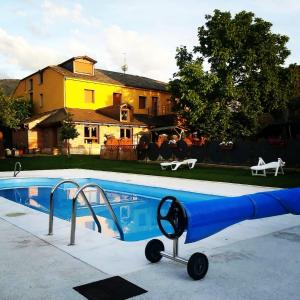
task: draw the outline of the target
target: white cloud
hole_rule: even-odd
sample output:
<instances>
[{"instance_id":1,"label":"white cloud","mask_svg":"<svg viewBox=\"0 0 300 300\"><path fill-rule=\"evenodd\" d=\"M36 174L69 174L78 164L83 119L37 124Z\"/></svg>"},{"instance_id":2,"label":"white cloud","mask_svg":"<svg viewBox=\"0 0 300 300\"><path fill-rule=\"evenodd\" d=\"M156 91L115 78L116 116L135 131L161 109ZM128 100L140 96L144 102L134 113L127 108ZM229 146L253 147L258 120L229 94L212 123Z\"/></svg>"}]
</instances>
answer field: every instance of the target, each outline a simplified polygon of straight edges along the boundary
<instances>
[{"instance_id":1,"label":"white cloud","mask_svg":"<svg viewBox=\"0 0 300 300\"><path fill-rule=\"evenodd\" d=\"M162 47L159 41L146 35L141 35L134 31L126 31L117 26L112 26L105 31L105 38L104 42L106 46L107 53L110 58L110 64L120 70L121 65L124 63L124 53L126 53L126 58L128 66L128 73L135 73L143 76L156 77L157 79L166 80L171 76L174 65L172 59L174 55L169 49Z\"/></svg>"},{"instance_id":2,"label":"white cloud","mask_svg":"<svg viewBox=\"0 0 300 300\"><path fill-rule=\"evenodd\" d=\"M62 58L62 54L57 53L56 51L50 48L38 46L36 44L32 44L28 43L25 39L19 36L14 36L9 34L4 30L0 27L0 54L5 61L10 64L16 65L19 69L24 70L31 72L44 67L51 64L57 64Z\"/></svg>"},{"instance_id":3,"label":"white cloud","mask_svg":"<svg viewBox=\"0 0 300 300\"><path fill-rule=\"evenodd\" d=\"M64 21L66 21L74 23L81 25L92 26L99 26L100 22L97 18L93 17L88 17L83 14L83 10L81 5L77 3L76 3L70 8L65 7L67 6L60 5L51 1L45 0L42 5L41 7L43 11L44 15L44 21L49 24L53 23L57 20L60 19L64 19Z\"/></svg>"},{"instance_id":4,"label":"white cloud","mask_svg":"<svg viewBox=\"0 0 300 300\"><path fill-rule=\"evenodd\" d=\"M94 46L91 44L87 44L83 42L80 38L76 39L77 38L72 38L67 41L66 48L68 50L68 54L71 58L71 56L75 56L86 55L91 56L91 46Z\"/></svg>"}]
</instances>

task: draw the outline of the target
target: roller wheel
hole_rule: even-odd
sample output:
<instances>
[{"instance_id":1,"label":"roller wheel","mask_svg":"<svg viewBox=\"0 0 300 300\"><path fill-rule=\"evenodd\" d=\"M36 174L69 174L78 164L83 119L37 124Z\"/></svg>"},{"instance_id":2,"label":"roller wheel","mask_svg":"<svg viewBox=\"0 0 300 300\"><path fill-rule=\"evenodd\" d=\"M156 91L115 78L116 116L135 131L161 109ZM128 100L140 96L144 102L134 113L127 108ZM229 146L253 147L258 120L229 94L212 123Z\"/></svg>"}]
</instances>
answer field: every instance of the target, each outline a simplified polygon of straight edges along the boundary
<instances>
[{"instance_id":1,"label":"roller wheel","mask_svg":"<svg viewBox=\"0 0 300 300\"><path fill-rule=\"evenodd\" d=\"M162 199L158 205L157 214L157 220L159 228L164 235L170 239L174 240L178 238L182 235L186 228L187 224L187 218L186 213L184 208L181 204L175 197L171 196L167 196L163 198ZM164 228L163 223L162 225L162 220L165 221L169 222L173 229L173 232L167 232ZM161 213L161 209L163 206L165 202L169 202L170 206L166 215L162 215Z\"/></svg>"},{"instance_id":2,"label":"roller wheel","mask_svg":"<svg viewBox=\"0 0 300 300\"><path fill-rule=\"evenodd\" d=\"M208 270L209 265L207 256L205 254L201 253L194 253L190 258L188 261L187 267L187 271L190 277L194 279L195 280L199 280L205 277L206 274Z\"/></svg>"},{"instance_id":3,"label":"roller wheel","mask_svg":"<svg viewBox=\"0 0 300 300\"><path fill-rule=\"evenodd\" d=\"M146 246L145 251L145 255L148 260L153 263L159 262L161 260L162 256L159 252L164 251L164 245L160 240L156 239L151 239Z\"/></svg>"}]
</instances>

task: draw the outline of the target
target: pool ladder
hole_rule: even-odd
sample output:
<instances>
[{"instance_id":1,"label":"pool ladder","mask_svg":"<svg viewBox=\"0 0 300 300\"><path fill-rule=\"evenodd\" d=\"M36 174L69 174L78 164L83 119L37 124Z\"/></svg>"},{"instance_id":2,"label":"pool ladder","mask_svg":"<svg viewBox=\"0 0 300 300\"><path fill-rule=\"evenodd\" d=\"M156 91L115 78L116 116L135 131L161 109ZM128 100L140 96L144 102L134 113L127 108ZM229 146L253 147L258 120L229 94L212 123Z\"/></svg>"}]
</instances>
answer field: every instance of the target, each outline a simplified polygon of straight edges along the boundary
<instances>
[{"instance_id":1,"label":"pool ladder","mask_svg":"<svg viewBox=\"0 0 300 300\"><path fill-rule=\"evenodd\" d=\"M16 162L14 166L14 172L13 177L16 177L21 171L22 167L20 162Z\"/></svg>"},{"instance_id":2,"label":"pool ladder","mask_svg":"<svg viewBox=\"0 0 300 300\"><path fill-rule=\"evenodd\" d=\"M71 224L70 245L74 245L75 243L76 217L77 219L76 207L78 196L81 195L89 209L95 223L96 223L99 233L101 233L101 226L99 221L84 192L85 189L89 187L93 187L97 189L102 195L105 203L118 230L119 231L120 239L124 241L124 234L119 222L106 195L104 191L98 184L94 183L89 183L84 185L80 187L80 185L75 181L70 179L66 179L57 183L51 190L50 196L49 219L49 226L48 235L53 235L53 228L54 206L54 192L63 184L67 183L71 183L75 185L78 189L75 194L72 200L72 209Z\"/></svg>"}]
</instances>

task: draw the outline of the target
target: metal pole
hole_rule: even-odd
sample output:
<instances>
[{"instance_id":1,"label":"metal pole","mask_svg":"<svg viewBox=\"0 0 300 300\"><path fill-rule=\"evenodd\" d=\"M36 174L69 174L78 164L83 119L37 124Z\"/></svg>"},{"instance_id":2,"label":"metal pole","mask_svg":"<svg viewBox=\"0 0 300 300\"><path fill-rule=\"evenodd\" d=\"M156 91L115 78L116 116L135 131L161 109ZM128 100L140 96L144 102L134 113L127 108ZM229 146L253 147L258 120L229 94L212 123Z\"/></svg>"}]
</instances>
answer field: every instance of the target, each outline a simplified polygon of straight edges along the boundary
<instances>
[{"instance_id":1,"label":"metal pole","mask_svg":"<svg viewBox=\"0 0 300 300\"><path fill-rule=\"evenodd\" d=\"M20 173L22 166L21 168L21 163L20 162L16 162L14 168L14 173L13 177L16 177L18 173ZM18 171L17 169L18 166Z\"/></svg>"},{"instance_id":2,"label":"metal pole","mask_svg":"<svg viewBox=\"0 0 300 300\"><path fill-rule=\"evenodd\" d=\"M178 256L178 247L179 243L178 242L178 238L175 238L173 241L173 251L172 255L164 251L161 251L160 254L164 257L169 259L186 265L188 262L189 261L185 259Z\"/></svg>"},{"instance_id":3,"label":"metal pole","mask_svg":"<svg viewBox=\"0 0 300 300\"><path fill-rule=\"evenodd\" d=\"M183 264L187 264L188 262L189 261L185 259L177 256L175 257L172 255L166 252L162 251L159 253L164 257L169 259Z\"/></svg>"},{"instance_id":4,"label":"metal pole","mask_svg":"<svg viewBox=\"0 0 300 300\"><path fill-rule=\"evenodd\" d=\"M173 256L174 258L178 256L178 238L175 238L173 241Z\"/></svg>"},{"instance_id":5,"label":"metal pole","mask_svg":"<svg viewBox=\"0 0 300 300\"><path fill-rule=\"evenodd\" d=\"M71 226L71 230L70 241L70 245L74 245L75 243L75 238L76 222L76 206L77 202L75 197L72 201L72 209Z\"/></svg>"},{"instance_id":6,"label":"metal pole","mask_svg":"<svg viewBox=\"0 0 300 300\"><path fill-rule=\"evenodd\" d=\"M103 196L103 198L106 203L108 209L118 230L120 235L120 239L123 240L124 240L124 236L123 231L115 214L108 199L107 198L103 190L100 187L101 192Z\"/></svg>"},{"instance_id":7,"label":"metal pole","mask_svg":"<svg viewBox=\"0 0 300 300\"><path fill-rule=\"evenodd\" d=\"M55 195L51 192L50 196L49 213L49 224L48 235L53 235L53 223L54 207L54 202L53 195Z\"/></svg>"}]
</instances>

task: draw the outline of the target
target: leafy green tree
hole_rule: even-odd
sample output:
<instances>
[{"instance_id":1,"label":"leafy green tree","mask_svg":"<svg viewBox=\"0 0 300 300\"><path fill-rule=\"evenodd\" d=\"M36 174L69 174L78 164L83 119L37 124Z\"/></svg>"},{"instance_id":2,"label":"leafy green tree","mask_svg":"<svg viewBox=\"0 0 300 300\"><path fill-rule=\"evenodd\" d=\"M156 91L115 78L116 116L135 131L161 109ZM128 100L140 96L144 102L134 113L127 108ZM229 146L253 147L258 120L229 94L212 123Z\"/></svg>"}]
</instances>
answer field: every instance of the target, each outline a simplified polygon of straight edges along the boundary
<instances>
[{"instance_id":1,"label":"leafy green tree","mask_svg":"<svg viewBox=\"0 0 300 300\"><path fill-rule=\"evenodd\" d=\"M0 126L9 128L14 129L18 128L22 122L23 121L32 115L32 103L27 99L23 98L19 98L13 99L9 97L5 96L2 90L0 90Z\"/></svg>"},{"instance_id":2,"label":"leafy green tree","mask_svg":"<svg viewBox=\"0 0 300 300\"><path fill-rule=\"evenodd\" d=\"M67 145L67 152L68 158L70 155L70 145L69 141L70 139L74 139L79 136L79 134L76 128L76 126L72 118L72 114L68 113L67 112L67 116L62 125L60 134L61 140L66 141Z\"/></svg>"},{"instance_id":3,"label":"leafy green tree","mask_svg":"<svg viewBox=\"0 0 300 300\"><path fill-rule=\"evenodd\" d=\"M198 28L198 37L199 43L190 53L184 45L177 49L176 58L178 69L169 84L169 88L175 100L174 108L186 121L192 127L201 129L206 135L213 139L229 139L250 136L256 133L260 127L260 117L263 113L287 109L288 101L295 92L295 76L294 65L286 69L283 65L290 52L286 47L288 36L271 33L272 24L256 17L252 12L243 11L233 16L228 12L222 12L216 9L213 15L206 15L206 24ZM203 66L205 62L209 66L209 70L205 72Z\"/></svg>"}]
</instances>

